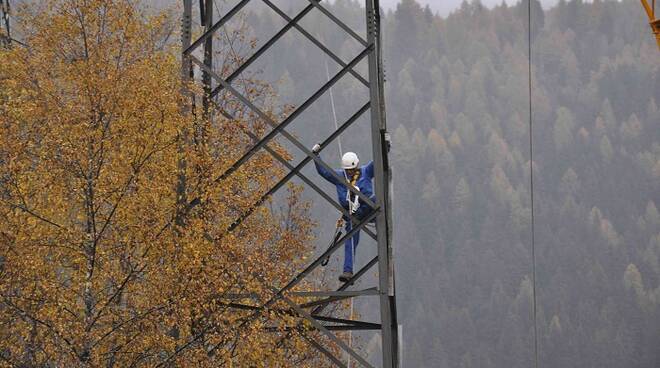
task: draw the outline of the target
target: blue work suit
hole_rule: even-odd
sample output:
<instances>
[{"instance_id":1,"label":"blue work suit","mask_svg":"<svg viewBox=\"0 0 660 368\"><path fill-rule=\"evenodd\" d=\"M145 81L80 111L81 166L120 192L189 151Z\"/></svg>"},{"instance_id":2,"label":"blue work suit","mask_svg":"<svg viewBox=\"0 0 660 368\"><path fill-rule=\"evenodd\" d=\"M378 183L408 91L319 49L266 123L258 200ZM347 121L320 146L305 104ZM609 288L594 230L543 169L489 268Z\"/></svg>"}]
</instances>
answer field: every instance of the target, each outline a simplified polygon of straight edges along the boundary
<instances>
[{"instance_id":1,"label":"blue work suit","mask_svg":"<svg viewBox=\"0 0 660 368\"><path fill-rule=\"evenodd\" d=\"M356 183L356 187L367 197L375 203L375 197L373 189L374 166L372 160L365 165L360 167L360 175ZM341 206L346 210L350 210L348 199L348 190L345 184L333 176L330 171L315 161L316 169L320 176L336 186L337 195ZM344 272L353 272L353 260L360 238L360 232L359 230L350 238L346 239L345 243ZM360 199L360 206L354 214L355 217L361 220L370 215L374 210ZM348 217L344 215L345 228L348 234L352 229L352 223ZM333 171L339 176L349 181L352 179L347 177L343 169ZM355 194L350 194L353 199Z\"/></svg>"}]
</instances>

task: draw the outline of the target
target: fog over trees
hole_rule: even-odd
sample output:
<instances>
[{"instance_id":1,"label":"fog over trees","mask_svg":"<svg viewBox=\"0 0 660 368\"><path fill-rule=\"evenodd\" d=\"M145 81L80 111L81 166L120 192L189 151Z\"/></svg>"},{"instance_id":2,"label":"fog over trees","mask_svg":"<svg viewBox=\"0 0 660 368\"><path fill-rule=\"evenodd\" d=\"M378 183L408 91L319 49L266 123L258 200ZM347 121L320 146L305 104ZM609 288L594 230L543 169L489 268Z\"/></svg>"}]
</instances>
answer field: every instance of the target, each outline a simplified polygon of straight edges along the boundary
<instances>
[{"instance_id":1,"label":"fog over trees","mask_svg":"<svg viewBox=\"0 0 660 368\"><path fill-rule=\"evenodd\" d=\"M530 367L534 359L530 235L530 194L528 131L527 3L486 8L478 2L464 3L447 18L411 0L405 0L394 11L384 14L384 32L388 122L393 138L395 240L399 321L403 326L403 367ZM585 2L572 0L544 10L536 0L532 5L532 59L536 240L540 366L545 367L660 367L660 107L660 59L643 12L637 0ZM301 35L293 33L262 67L265 75L276 75L283 100L296 104L324 81L324 60L310 43L303 44ZM312 34L318 34L347 61L354 57L360 46L317 13L312 13L301 22ZM296 129L311 144L333 130L329 99L315 107L304 125ZM354 111L361 86L353 80L333 91L341 121ZM360 1L340 0L330 7L345 22L364 29ZM343 147L369 157L367 122L344 138ZM254 14L255 35L281 24L273 13ZM317 204L315 214L322 224L319 243L323 245L334 222ZM367 259L366 246L358 251L358 261ZM338 69L331 61L330 73Z\"/></svg>"}]
</instances>

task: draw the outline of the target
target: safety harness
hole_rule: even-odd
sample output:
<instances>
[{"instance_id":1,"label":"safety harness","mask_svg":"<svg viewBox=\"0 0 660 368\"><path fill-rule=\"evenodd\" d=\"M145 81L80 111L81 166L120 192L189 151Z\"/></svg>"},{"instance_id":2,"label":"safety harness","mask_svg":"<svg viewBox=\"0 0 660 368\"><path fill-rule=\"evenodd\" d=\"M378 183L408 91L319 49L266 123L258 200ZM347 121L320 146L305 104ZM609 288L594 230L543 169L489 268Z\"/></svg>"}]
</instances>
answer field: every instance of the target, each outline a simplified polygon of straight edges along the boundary
<instances>
[{"instance_id":1,"label":"safety harness","mask_svg":"<svg viewBox=\"0 0 660 368\"><path fill-rule=\"evenodd\" d=\"M341 237L342 233L341 229L343 228L344 224L344 217L342 213L337 221L334 235L333 239L328 248L332 248ZM347 200L349 209L349 213L352 215L356 212L360 205L359 202L359 198L356 194L354 199L351 199L351 191L347 189ZM362 170L357 170L350 180L350 185L357 190L360 189L355 185L359 179ZM322 262L321 266L326 266L329 262L331 256L327 256ZM345 177L347 172L344 172Z\"/></svg>"}]
</instances>

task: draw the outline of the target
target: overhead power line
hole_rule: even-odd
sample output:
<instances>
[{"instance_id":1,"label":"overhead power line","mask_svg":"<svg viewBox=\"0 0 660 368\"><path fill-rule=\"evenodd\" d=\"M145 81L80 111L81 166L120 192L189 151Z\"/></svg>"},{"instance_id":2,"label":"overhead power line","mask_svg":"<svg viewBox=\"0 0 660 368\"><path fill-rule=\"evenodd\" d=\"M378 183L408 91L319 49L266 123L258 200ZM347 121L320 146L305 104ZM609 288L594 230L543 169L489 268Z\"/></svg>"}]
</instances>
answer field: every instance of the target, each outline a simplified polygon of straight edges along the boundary
<instances>
[{"instance_id":1,"label":"overhead power line","mask_svg":"<svg viewBox=\"0 0 660 368\"><path fill-rule=\"evenodd\" d=\"M534 176L534 166L533 162L534 158L533 149L533 118L532 85L532 36L531 32L532 26L532 0L528 0L528 11L527 15L528 21L528 77L529 119L529 161L530 183L530 196L531 218L530 230L531 234L532 282L532 310L534 329L534 367L539 368L539 350L538 333L537 310L537 288L536 259L535 228Z\"/></svg>"}]
</instances>

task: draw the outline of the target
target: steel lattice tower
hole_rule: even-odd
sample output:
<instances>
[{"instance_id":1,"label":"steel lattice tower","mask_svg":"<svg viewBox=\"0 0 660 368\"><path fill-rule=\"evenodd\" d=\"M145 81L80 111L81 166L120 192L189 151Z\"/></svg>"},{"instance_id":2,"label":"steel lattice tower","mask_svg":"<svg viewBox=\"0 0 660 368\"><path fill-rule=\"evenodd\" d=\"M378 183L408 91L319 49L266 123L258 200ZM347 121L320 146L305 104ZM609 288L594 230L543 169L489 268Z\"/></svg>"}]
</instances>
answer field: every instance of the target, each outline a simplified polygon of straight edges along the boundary
<instances>
[{"instance_id":1,"label":"steel lattice tower","mask_svg":"<svg viewBox=\"0 0 660 368\"><path fill-rule=\"evenodd\" d=\"M10 5L9 0L0 0L0 45L4 45L8 46L11 42L10 21Z\"/></svg>"},{"instance_id":2,"label":"steel lattice tower","mask_svg":"<svg viewBox=\"0 0 660 368\"><path fill-rule=\"evenodd\" d=\"M363 366L373 367L366 359L335 335L335 331L370 330L380 332L382 340L382 361L385 368L398 367L398 340L395 295L395 284L392 251L392 226L390 188L391 174L388 158L389 136L387 132L383 91L383 74L381 46L379 0L365 0L366 40L334 15L317 0L306 0L310 3L294 17L290 17L270 0L241 0L218 20L213 22L213 0L200 0L199 7L204 33L193 41L191 34L193 0L183 0L182 37L182 78L189 79L201 74L204 86L202 101L204 113L214 106L212 100L223 90L242 103L272 129L261 138L247 131L254 144L232 166L225 175L230 175L243 165L260 150L265 150L288 169L288 173L259 200L250 211L238 218L230 227L230 231L240 225L257 207L296 176L344 215L351 216L334 198L301 173L301 169L313 161L330 170L329 165L312 153L308 147L286 129L293 122L308 108L340 80L351 75L368 88L367 102L336 130L322 142L321 147L325 148L366 112L370 110L371 122L370 137L372 145L375 174L374 179L376 198L375 203L350 185L344 178L337 176L351 191L374 209L373 213L360 221L352 217L353 229L338 239L322 254L310 263L282 288L273 290L275 296L259 307L232 302L233 308L250 309L267 309L279 300L288 305L290 314L311 325ZM282 121L275 121L232 86L232 81L257 60L263 58L266 51L277 44L278 40L294 27L341 67L340 71ZM213 69L213 36L251 1L262 2L285 20L286 25L239 65L226 79ZM323 260L331 255L360 229L377 241L377 255L354 274L353 278L335 290L292 291L292 289L322 264ZM314 8L345 31L360 44L361 52L352 60L345 62L298 23ZM379 297L380 324L319 315L331 303L368 295ZM305 158L295 166L268 147L268 143L281 136L305 154ZM378 263L378 286L363 290L349 290L351 286ZM346 367L346 363L317 341L307 337L308 342L339 367ZM368 79L363 78L354 68L365 58L368 62ZM318 299L301 305L293 301L290 296L314 297ZM376 225L375 233L364 226L374 220ZM218 111L226 117L233 119L227 111Z\"/></svg>"}]
</instances>

